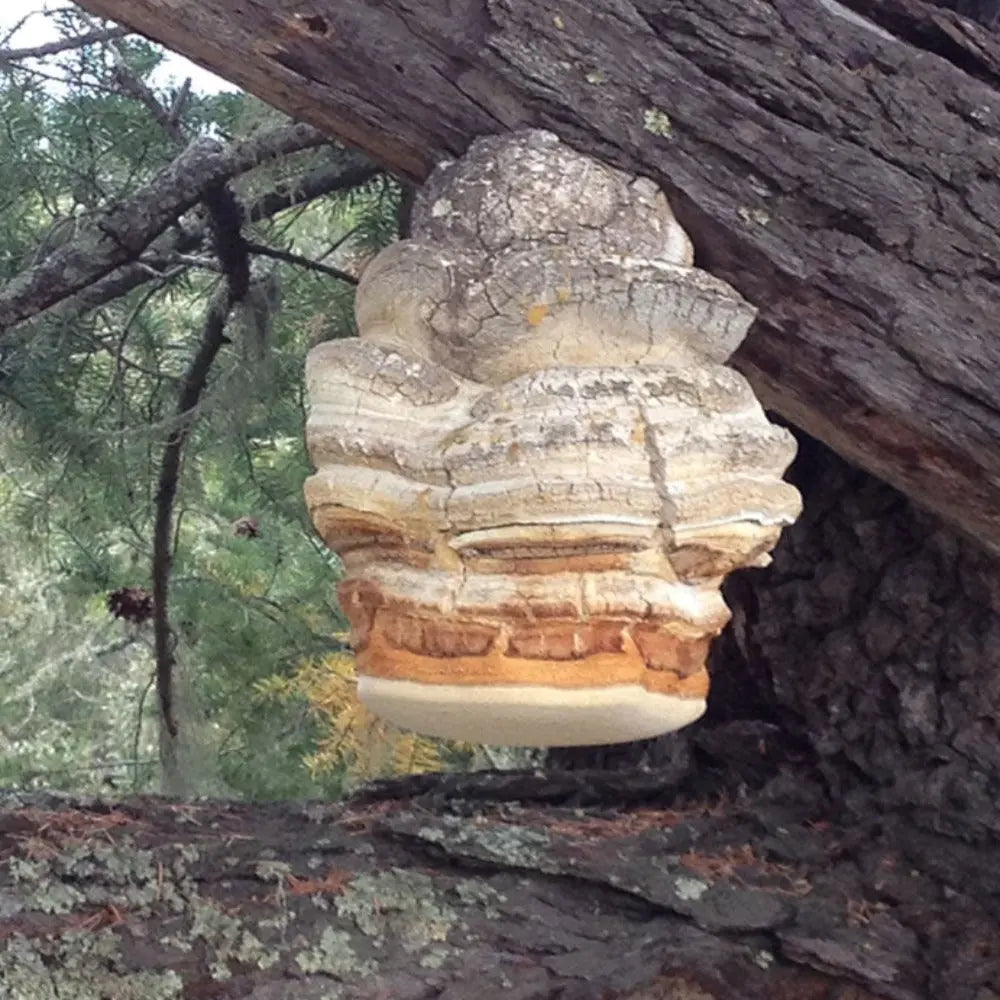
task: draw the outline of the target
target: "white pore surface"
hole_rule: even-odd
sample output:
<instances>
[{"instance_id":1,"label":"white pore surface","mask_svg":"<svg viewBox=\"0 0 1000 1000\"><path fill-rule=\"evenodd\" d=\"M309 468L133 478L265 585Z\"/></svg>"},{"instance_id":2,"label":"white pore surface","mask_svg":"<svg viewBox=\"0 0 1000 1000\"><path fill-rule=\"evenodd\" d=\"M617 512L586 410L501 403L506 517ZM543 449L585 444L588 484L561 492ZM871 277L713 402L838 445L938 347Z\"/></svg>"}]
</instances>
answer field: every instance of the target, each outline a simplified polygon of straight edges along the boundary
<instances>
[{"instance_id":1,"label":"white pore surface","mask_svg":"<svg viewBox=\"0 0 1000 1000\"><path fill-rule=\"evenodd\" d=\"M542 747L610 744L650 738L682 727L698 719L705 712L706 700L650 692L638 684L585 689L568 689L528 685L439 685L361 675L358 680L358 694L366 706L373 712L398 726L427 735L487 744Z\"/></svg>"}]
</instances>

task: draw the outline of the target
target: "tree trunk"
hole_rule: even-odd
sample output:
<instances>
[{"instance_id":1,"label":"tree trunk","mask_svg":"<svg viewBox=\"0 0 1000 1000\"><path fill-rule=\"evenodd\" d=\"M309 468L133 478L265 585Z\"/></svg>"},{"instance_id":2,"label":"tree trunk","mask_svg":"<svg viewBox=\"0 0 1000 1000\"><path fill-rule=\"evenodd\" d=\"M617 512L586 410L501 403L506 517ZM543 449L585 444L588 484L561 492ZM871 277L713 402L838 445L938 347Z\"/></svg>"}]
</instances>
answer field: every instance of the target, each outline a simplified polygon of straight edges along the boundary
<instances>
[{"instance_id":1,"label":"tree trunk","mask_svg":"<svg viewBox=\"0 0 1000 1000\"><path fill-rule=\"evenodd\" d=\"M114 807L93 803L8 801L0 819L0 840L12 874L4 878L0 924L0 983L6 997L369 998L515 998L759 1000L890 997L983 1000L997 995L996 870L983 869L973 847L872 815L845 826L829 823L813 807L779 796L712 807L678 803L669 773L631 778L582 772L553 778L525 775L472 776L379 789L379 801L288 807L132 802ZM576 804L617 805L625 800L632 809L594 810Z\"/></svg>"},{"instance_id":2,"label":"tree trunk","mask_svg":"<svg viewBox=\"0 0 1000 1000\"><path fill-rule=\"evenodd\" d=\"M529 124L550 128L580 150L660 182L695 243L699 265L727 280L760 308L760 316L737 361L770 407L993 547L1000 547L999 344L993 330L1000 261L1000 103L997 92L1000 44L986 29L913 0L852 0L870 22L833 0L674 0L569 0L554 7L529 0L431 0L416 6L399 2L241 3L219 0L184 6L153 0L85 0L83 6L140 30L251 90L269 102L361 148L403 175L421 179L437 159L462 152L474 136Z\"/></svg>"}]
</instances>

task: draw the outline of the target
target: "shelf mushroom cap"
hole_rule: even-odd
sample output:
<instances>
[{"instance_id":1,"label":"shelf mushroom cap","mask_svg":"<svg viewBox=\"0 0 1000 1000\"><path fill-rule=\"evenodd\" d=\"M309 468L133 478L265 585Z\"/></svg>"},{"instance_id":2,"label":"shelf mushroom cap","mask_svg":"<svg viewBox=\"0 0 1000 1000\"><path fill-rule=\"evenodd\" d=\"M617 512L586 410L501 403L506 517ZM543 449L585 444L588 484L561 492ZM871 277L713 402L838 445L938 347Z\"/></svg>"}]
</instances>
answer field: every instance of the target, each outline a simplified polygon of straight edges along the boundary
<instances>
[{"instance_id":1,"label":"shelf mushroom cap","mask_svg":"<svg viewBox=\"0 0 1000 1000\"><path fill-rule=\"evenodd\" d=\"M475 743L541 747L613 744L654 737L695 722L705 711L706 699L654 693L639 685L612 685L604 687L572 689L534 685L476 685L430 684L407 680L396 680L361 674L358 685L359 696L370 710L403 728L415 730L427 735Z\"/></svg>"}]
</instances>

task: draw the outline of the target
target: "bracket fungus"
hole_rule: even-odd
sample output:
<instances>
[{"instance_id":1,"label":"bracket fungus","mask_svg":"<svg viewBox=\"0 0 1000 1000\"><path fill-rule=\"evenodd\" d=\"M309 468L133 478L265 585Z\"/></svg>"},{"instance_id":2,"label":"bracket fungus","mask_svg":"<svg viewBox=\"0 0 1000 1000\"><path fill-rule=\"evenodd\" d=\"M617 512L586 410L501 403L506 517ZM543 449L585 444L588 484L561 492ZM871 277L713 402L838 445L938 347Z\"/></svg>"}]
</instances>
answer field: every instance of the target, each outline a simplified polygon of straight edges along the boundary
<instances>
[{"instance_id":1,"label":"bracket fungus","mask_svg":"<svg viewBox=\"0 0 1000 1000\"><path fill-rule=\"evenodd\" d=\"M693 722L705 709L708 645L730 617L719 587L734 568L765 565L782 528L799 514L800 495L780 478L795 454L794 438L769 422L744 377L724 365L753 321L754 309L725 283L694 267L692 247L657 186L579 155L549 133L533 130L477 140L462 159L439 165L420 194L413 215L413 236L382 251L365 269L356 295L359 337L322 343L310 353L308 444L316 472L305 484L307 503L318 532L344 562L339 594L357 657L359 696L374 712L408 729L475 742L543 746L611 743L655 736Z\"/></svg>"}]
</instances>

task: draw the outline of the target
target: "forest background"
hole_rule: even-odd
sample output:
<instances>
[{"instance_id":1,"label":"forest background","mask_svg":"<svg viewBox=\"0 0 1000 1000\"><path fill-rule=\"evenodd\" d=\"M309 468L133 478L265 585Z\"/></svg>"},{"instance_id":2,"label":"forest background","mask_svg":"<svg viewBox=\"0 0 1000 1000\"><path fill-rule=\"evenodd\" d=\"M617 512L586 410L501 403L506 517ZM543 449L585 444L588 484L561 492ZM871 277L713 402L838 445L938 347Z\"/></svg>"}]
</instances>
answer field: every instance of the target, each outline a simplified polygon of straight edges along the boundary
<instances>
[{"instance_id":1,"label":"forest background","mask_svg":"<svg viewBox=\"0 0 1000 1000\"><path fill-rule=\"evenodd\" d=\"M334 593L338 562L313 535L300 490L309 468L304 441L304 354L320 340L353 334L353 290L364 262L397 236L406 198L397 183L371 163L154 46L66 6L44 12L5 6L0 48L0 304L27 301L0 347L0 722L0 786L122 792L152 791L249 797L337 796L362 778L415 770L517 762L524 755L434 743L390 730L364 713L353 696L353 667ZM18 293L71 243L106 226L109 207L150 203L169 178L204 170L213 156L231 163L208 196L190 208L179 200L164 232L135 262L113 268L56 304ZM166 670L178 731L164 725L156 676Z\"/></svg>"}]
</instances>

